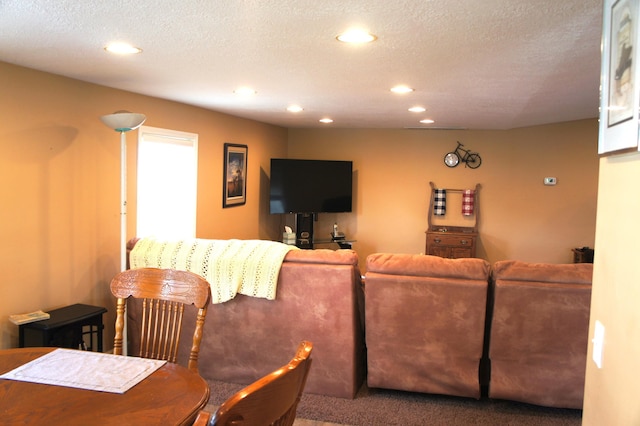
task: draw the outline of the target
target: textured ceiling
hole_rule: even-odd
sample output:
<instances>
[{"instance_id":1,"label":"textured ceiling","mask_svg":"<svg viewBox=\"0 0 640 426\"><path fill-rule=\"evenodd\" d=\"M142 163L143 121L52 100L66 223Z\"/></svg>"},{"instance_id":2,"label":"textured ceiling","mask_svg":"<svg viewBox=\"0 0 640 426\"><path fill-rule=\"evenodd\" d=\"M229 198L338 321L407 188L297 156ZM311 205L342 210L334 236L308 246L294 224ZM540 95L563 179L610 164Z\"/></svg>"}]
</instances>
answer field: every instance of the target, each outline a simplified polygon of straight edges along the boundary
<instances>
[{"instance_id":1,"label":"textured ceiling","mask_svg":"<svg viewBox=\"0 0 640 426\"><path fill-rule=\"evenodd\" d=\"M326 116L334 119L333 127L374 128L436 127L486 129L503 129L598 117L602 0L373 0L369 1L303 0L120 0L98 1L58 0L0 0L0 60L89 82L172 100L287 127L320 127L319 119ZM346 45L335 40L337 34L352 26L364 27L378 36L378 40L368 45ZM124 57L109 55L102 49L110 41L126 41L145 50L139 55ZM232 91L243 84L257 89L257 95L248 98L235 95ZM403 96L390 93L390 87L403 83L416 90ZM304 107L304 111L294 115L284 109L293 102ZM410 106L423 105L428 111L417 114L406 111ZM418 124L423 117L435 120L433 125Z\"/></svg>"}]
</instances>

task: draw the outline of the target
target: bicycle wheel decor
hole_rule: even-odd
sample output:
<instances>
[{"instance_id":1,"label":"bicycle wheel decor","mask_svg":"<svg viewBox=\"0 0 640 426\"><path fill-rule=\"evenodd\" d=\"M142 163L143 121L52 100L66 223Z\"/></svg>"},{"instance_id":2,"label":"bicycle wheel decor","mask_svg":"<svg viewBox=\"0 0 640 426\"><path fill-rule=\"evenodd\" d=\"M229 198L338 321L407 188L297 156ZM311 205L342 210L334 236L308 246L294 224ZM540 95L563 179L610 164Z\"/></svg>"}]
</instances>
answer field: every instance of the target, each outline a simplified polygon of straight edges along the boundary
<instances>
[{"instance_id":1,"label":"bicycle wheel decor","mask_svg":"<svg viewBox=\"0 0 640 426\"><path fill-rule=\"evenodd\" d=\"M454 152L450 152L445 155L444 160L445 165L446 165L451 168L456 167L459 163L460 159L458 155Z\"/></svg>"},{"instance_id":2,"label":"bicycle wheel decor","mask_svg":"<svg viewBox=\"0 0 640 426\"><path fill-rule=\"evenodd\" d=\"M481 164L482 161L480 156L476 153L471 153L466 161L466 165L470 168L474 169L478 168Z\"/></svg>"}]
</instances>

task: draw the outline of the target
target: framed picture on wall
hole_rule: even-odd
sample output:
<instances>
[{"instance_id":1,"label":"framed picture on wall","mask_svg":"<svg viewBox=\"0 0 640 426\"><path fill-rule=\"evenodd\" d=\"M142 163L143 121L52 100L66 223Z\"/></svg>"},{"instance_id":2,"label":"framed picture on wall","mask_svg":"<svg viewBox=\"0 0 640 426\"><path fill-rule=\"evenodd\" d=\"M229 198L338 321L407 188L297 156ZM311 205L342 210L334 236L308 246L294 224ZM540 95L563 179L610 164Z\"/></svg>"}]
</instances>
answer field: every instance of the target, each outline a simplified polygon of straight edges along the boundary
<instances>
[{"instance_id":1,"label":"framed picture on wall","mask_svg":"<svg viewBox=\"0 0 640 426\"><path fill-rule=\"evenodd\" d=\"M640 44L638 40L638 0L604 0L604 12L602 44L603 48L601 78L599 139L598 154L608 154L621 151L638 150L638 109L640 105L640 85L638 79L637 51Z\"/></svg>"},{"instance_id":2,"label":"framed picture on wall","mask_svg":"<svg viewBox=\"0 0 640 426\"><path fill-rule=\"evenodd\" d=\"M224 143L224 167L223 190L223 208L246 204L246 191L247 161L248 147L245 145L241 145L229 143Z\"/></svg>"}]
</instances>

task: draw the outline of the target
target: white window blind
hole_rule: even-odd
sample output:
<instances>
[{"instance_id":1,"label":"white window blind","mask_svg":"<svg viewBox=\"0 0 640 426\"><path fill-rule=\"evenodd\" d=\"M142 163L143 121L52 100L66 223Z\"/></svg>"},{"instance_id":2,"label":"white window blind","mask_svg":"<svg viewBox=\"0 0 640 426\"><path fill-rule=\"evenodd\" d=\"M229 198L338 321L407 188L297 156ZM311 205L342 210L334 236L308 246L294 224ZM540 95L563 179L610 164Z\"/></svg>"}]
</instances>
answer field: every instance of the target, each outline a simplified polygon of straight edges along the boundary
<instances>
[{"instance_id":1,"label":"white window blind","mask_svg":"<svg viewBox=\"0 0 640 426\"><path fill-rule=\"evenodd\" d=\"M194 238L196 231L197 177L197 150L198 134L143 126L139 128L137 179L137 237L180 238Z\"/></svg>"}]
</instances>

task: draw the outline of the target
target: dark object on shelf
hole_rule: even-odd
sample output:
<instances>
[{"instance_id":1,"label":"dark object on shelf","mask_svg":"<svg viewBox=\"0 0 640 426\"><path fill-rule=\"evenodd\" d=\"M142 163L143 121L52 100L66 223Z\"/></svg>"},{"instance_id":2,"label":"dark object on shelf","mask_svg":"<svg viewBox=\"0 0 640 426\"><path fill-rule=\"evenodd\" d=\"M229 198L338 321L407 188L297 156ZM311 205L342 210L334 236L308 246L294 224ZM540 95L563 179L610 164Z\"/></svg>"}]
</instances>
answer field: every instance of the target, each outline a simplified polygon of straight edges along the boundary
<instances>
[{"instance_id":1,"label":"dark object on shelf","mask_svg":"<svg viewBox=\"0 0 640 426\"><path fill-rule=\"evenodd\" d=\"M103 343L102 336L104 327L102 319L103 313L107 312L107 308L81 304L76 304L49 311L50 317L49 319L19 325L19 347L56 347L91 350L96 350L103 353ZM85 342L85 335L90 338Z\"/></svg>"},{"instance_id":2,"label":"dark object on shelf","mask_svg":"<svg viewBox=\"0 0 640 426\"><path fill-rule=\"evenodd\" d=\"M594 249L584 246L586 247L576 248L572 249L574 256L574 263L593 263L594 255Z\"/></svg>"},{"instance_id":3,"label":"dark object on shelf","mask_svg":"<svg viewBox=\"0 0 640 426\"><path fill-rule=\"evenodd\" d=\"M353 243L342 240L335 240L335 241L341 249L352 249L352 244Z\"/></svg>"},{"instance_id":4,"label":"dark object on shelf","mask_svg":"<svg viewBox=\"0 0 640 426\"><path fill-rule=\"evenodd\" d=\"M296 217L296 244L298 248L305 249L313 249L314 220L317 220L315 214L311 213L310 214L304 213L299 213L295 215Z\"/></svg>"}]
</instances>

